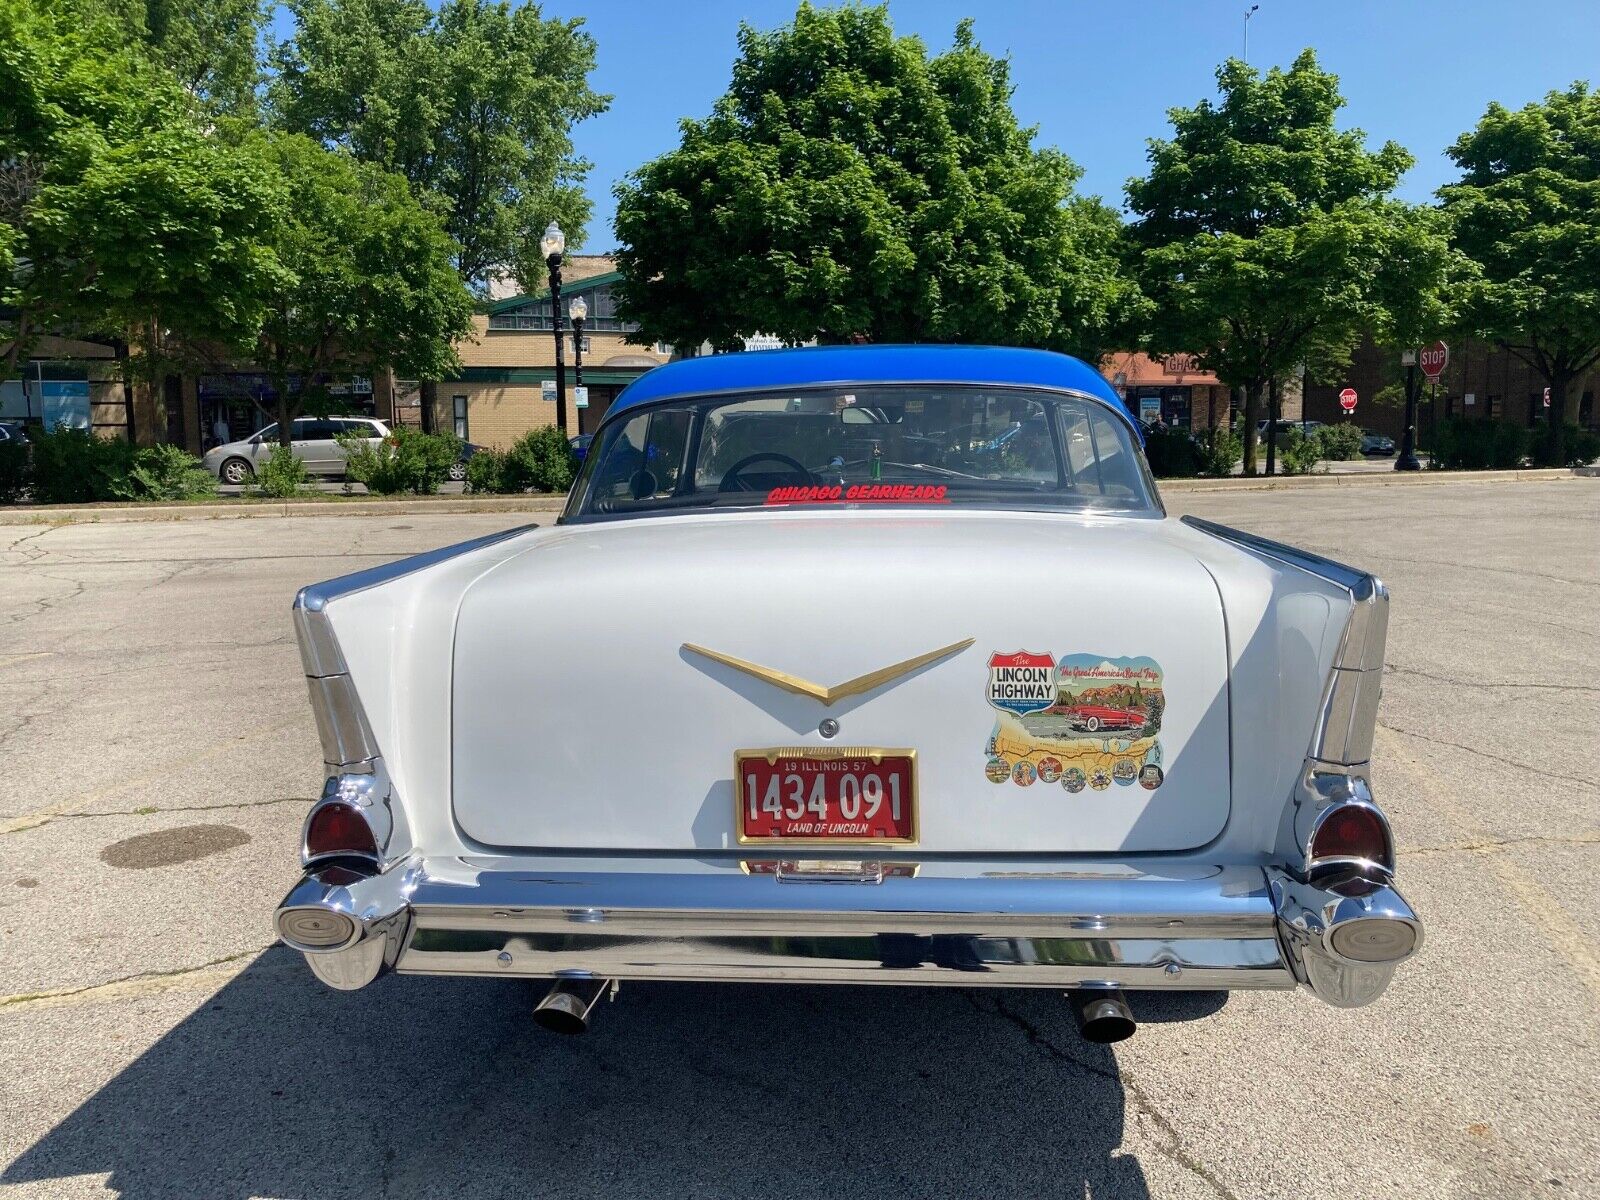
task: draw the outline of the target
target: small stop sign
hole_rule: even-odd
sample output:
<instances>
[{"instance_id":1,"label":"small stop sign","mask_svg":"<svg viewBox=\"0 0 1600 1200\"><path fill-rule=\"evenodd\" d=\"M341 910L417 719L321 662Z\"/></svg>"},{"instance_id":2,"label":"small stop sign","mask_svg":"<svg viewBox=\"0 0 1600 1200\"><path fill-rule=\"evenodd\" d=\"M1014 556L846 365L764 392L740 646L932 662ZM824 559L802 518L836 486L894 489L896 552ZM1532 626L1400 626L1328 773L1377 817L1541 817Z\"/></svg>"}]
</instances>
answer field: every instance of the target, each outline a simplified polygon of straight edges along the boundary
<instances>
[{"instance_id":1,"label":"small stop sign","mask_svg":"<svg viewBox=\"0 0 1600 1200\"><path fill-rule=\"evenodd\" d=\"M1418 364L1426 377L1431 380L1437 380L1440 376L1448 363L1449 353L1447 345L1441 341L1437 341L1431 345L1421 348L1418 354Z\"/></svg>"},{"instance_id":2,"label":"small stop sign","mask_svg":"<svg viewBox=\"0 0 1600 1200\"><path fill-rule=\"evenodd\" d=\"M1347 387L1339 393L1339 403L1344 412L1353 413L1357 405L1358 396L1356 391L1352 388Z\"/></svg>"}]
</instances>

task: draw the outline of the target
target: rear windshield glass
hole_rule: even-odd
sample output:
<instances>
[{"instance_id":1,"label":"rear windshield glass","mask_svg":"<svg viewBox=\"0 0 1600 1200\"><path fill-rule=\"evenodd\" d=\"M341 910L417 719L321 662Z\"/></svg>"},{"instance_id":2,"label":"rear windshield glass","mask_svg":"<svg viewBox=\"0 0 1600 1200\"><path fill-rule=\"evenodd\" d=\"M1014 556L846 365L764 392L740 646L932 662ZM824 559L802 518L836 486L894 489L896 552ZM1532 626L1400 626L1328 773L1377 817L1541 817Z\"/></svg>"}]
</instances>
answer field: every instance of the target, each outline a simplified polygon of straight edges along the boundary
<instances>
[{"instance_id":1,"label":"rear windshield glass","mask_svg":"<svg viewBox=\"0 0 1600 1200\"><path fill-rule=\"evenodd\" d=\"M1158 508L1142 456L1126 424L1097 401L1056 393L963 386L900 385L874 388L816 388L778 394L675 400L608 423L591 447L568 505L568 518L709 507L811 506L904 504L1051 507L1147 512Z\"/></svg>"}]
</instances>

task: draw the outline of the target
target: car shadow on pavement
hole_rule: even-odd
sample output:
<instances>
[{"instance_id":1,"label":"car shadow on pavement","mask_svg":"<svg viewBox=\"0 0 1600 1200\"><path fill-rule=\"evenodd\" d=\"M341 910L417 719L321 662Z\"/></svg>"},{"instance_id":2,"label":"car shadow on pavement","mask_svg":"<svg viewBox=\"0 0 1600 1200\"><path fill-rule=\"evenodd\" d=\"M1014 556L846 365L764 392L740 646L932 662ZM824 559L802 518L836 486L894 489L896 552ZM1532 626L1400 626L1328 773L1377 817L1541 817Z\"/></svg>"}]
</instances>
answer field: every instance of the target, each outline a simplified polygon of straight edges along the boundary
<instances>
[{"instance_id":1,"label":"car shadow on pavement","mask_svg":"<svg viewBox=\"0 0 1600 1200\"><path fill-rule=\"evenodd\" d=\"M108 1173L108 1186L125 1197L234 1199L248 1197L605 1195L609 1197L763 1194L801 1196L968 1194L1146 1197L1149 1193L1138 1157L1122 1150L1126 1098L1112 1053L1081 1040L1059 992L802 986L631 984L598 1009L591 1033L576 1039L542 1032L528 1019L538 985L508 980L388 978L356 994L335 993L316 984L295 953L271 948L27 1150L0 1177L5 1185ZM1223 996L1135 997L1145 1020L1186 1020L1216 1011Z\"/></svg>"}]
</instances>

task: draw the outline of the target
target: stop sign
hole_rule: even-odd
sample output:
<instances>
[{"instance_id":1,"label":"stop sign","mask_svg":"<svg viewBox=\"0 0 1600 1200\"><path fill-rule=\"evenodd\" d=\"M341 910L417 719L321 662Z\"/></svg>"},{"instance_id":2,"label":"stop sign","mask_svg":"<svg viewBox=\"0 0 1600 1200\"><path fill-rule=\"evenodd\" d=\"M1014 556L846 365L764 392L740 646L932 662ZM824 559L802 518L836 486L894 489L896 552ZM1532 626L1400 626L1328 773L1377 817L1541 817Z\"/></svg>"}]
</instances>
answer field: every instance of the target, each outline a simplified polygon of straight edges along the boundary
<instances>
[{"instance_id":1,"label":"stop sign","mask_svg":"<svg viewBox=\"0 0 1600 1200\"><path fill-rule=\"evenodd\" d=\"M1423 348L1418 353L1418 363L1427 379L1437 380L1447 365L1449 358L1448 346L1440 340L1431 345Z\"/></svg>"},{"instance_id":2,"label":"stop sign","mask_svg":"<svg viewBox=\"0 0 1600 1200\"><path fill-rule=\"evenodd\" d=\"M1357 405L1357 392L1352 388L1347 387L1339 393L1339 402L1342 409L1347 413L1353 413Z\"/></svg>"}]
</instances>

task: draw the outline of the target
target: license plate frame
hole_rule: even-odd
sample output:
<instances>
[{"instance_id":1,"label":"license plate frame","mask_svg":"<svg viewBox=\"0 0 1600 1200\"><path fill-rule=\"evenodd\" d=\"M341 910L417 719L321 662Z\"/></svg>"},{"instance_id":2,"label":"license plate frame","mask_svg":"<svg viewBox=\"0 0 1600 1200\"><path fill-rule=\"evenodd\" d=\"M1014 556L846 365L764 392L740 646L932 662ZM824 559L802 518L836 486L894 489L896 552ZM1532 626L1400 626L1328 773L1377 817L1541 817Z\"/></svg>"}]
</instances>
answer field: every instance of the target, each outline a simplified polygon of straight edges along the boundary
<instances>
[{"instance_id":1,"label":"license plate frame","mask_svg":"<svg viewBox=\"0 0 1600 1200\"><path fill-rule=\"evenodd\" d=\"M920 801L917 774L917 757L915 749L875 747L809 747L746 748L735 750L733 758L733 790L735 829L738 843L747 846L797 847L910 846L918 843L920 836ZM903 836L807 835L774 836L747 830L746 774L745 763L761 759L769 772L784 758L814 764L866 759L877 769L886 761L904 760L903 767L892 770L905 781L907 811ZM831 813L837 806L830 795L827 806Z\"/></svg>"}]
</instances>

